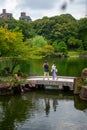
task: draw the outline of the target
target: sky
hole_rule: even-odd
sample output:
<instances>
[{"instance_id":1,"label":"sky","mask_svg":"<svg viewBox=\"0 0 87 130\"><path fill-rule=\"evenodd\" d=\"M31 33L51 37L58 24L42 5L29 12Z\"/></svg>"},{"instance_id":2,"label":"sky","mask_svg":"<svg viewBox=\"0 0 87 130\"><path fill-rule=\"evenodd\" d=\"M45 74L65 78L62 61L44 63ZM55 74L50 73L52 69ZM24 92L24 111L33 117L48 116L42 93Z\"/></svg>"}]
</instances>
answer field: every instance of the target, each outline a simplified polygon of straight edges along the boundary
<instances>
[{"instance_id":1,"label":"sky","mask_svg":"<svg viewBox=\"0 0 87 130\"><path fill-rule=\"evenodd\" d=\"M26 16L30 16L33 21L37 19L41 19L46 16L49 17L50 17L63 14L67 14L67 13L72 15L73 17L77 19L84 18L87 13L87 0L0 0L0 14L2 13L2 9L6 9L7 14L8 13L12 13L14 18L16 19L20 19L19 18L21 14L21 12L25 12L26 14Z\"/></svg>"}]
</instances>

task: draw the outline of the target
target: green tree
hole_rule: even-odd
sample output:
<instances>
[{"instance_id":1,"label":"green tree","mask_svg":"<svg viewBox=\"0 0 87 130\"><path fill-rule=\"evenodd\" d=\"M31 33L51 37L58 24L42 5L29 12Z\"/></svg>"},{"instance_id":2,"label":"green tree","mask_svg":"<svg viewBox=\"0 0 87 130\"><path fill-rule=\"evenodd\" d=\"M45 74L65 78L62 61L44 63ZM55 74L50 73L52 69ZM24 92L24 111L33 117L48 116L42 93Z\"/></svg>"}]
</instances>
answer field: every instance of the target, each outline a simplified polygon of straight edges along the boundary
<instances>
[{"instance_id":1,"label":"green tree","mask_svg":"<svg viewBox=\"0 0 87 130\"><path fill-rule=\"evenodd\" d=\"M78 49L83 49L82 41L73 37L70 37L68 40L68 45L69 49L73 50Z\"/></svg>"},{"instance_id":2,"label":"green tree","mask_svg":"<svg viewBox=\"0 0 87 130\"><path fill-rule=\"evenodd\" d=\"M7 25L3 28L1 26L0 31L0 55L1 57L5 57L5 59L10 59L12 62L11 72L13 72L14 68L18 65L18 59L23 58L21 59L25 58L23 59L27 58L31 58L31 55L29 46L26 46L23 41L23 36L22 32L17 32L19 31L15 32L9 31Z\"/></svg>"},{"instance_id":3,"label":"green tree","mask_svg":"<svg viewBox=\"0 0 87 130\"><path fill-rule=\"evenodd\" d=\"M25 56L26 52L28 52L28 49L26 45L25 47L25 44L23 42L23 34L20 32L13 32L8 30L6 25L3 29L1 26L0 31L0 56L7 57L21 57Z\"/></svg>"},{"instance_id":4,"label":"green tree","mask_svg":"<svg viewBox=\"0 0 87 130\"><path fill-rule=\"evenodd\" d=\"M21 30L24 37L23 36L23 41L24 41L28 38L33 38L31 37L35 36L35 29L34 31L30 23L26 21L22 20L8 19L6 19L0 18L0 26L3 27L7 24L8 26L8 30L12 30L13 32L14 29L18 27L19 29L20 30Z\"/></svg>"},{"instance_id":5,"label":"green tree","mask_svg":"<svg viewBox=\"0 0 87 130\"><path fill-rule=\"evenodd\" d=\"M52 55L54 53L54 49L52 45L47 45L42 48L42 53L45 57L48 56Z\"/></svg>"},{"instance_id":6,"label":"green tree","mask_svg":"<svg viewBox=\"0 0 87 130\"><path fill-rule=\"evenodd\" d=\"M43 36L35 36L32 40L32 47L45 47L43 46L47 45L47 41L45 40Z\"/></svg>"},{"instance_id":7,"label":"green tree","mask_svg":"<svg viewBox=\"0 0 87 130\"><path fill-rule=\"evenodd\" d=\"M31 52L34 52L32 54L32 58L37 58L45 57L45 56L53 54L54 50L54 48L52 47L53 46L48 44L46 38L45 40L43 36L36 36L32 39L27 39L25 43L25 44L29 45L30 49L31 47ZM38 56L39 56L40 57L38 57Z\"/></svg>"},{"instance_id":8,"label":"green tree","mask_svg":"<svg viewBox=\"0 0 87 130\"><path fill-rule=\"evenodd\" d=\"M67 54L67 46L64 41L62 41L58 43L58 52L60 52L64 55Z\"/></svg>"},{"instance_id":9,"label":"green tree","mask_svg":"<svg viewBox=\"0 0 87 130\"><path fill-rule=\"evenodd\" d=\"M49 17L51 18L45 17L44 17L41 19L36 20L31 23L32 25L32 27L38 35L42 35L44 37L48 40L50 40L50 44L53 44L53 42L61 42L59 41L64 40L66 42L65 40L67 40L69 36L73 35L77 36L77 30L78 32L77 27L77 23L74 17L73 17L69 14L62 14L64 15Z\"/></svg>"},{"instance_id":10,"label":"green tree","mask_svg":"<svg viewBox=\"0 0 87 130\"><path fill-rule=\"evenodd\" d=\"M53 42L52 46L54 47L54 51L57 52L58 52L58 44L55 40L55 42Z\"/></svg>"},{"instance_id":11,"label":"green tree","mask_svg":"<svg viewBox=\"0 0 87 130\"><path fill-rule=\"evenodd\" d=\"M78 32L78 37L81 41L82 39L84 50L87 50L87 18L83 18L79 20L78 21L78 29L79 27Z\"/></svg>"}]
</instances>

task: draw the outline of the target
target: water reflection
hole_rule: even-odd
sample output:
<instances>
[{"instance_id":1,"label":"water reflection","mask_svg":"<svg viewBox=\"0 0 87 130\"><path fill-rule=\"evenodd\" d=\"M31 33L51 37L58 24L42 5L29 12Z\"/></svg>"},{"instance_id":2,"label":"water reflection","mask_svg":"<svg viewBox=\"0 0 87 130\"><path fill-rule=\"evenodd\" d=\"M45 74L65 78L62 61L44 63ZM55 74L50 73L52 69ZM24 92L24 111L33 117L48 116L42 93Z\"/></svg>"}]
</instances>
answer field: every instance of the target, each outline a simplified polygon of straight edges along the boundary
<instances>
[{"instance_id":1,"label":"water reflection","mask_svg":"<svg viewBox=\"0 0 87 130\"><path fill-rule=\"evenodd\" d=\"M46 116L48 116L50 112L51 99L49 98L45 98L44 100L45 104L45 108ZM53 111L54 110L55 112L58 105L58 99L54 97L52 100Z\"/></svg>"},{"instance_id":2,"label":"water reflection","mask_svg":"<svg viewBox=\"0 0 87 130\"><path fill-rule=\"evenodd\" d=\"M43 101L45 101L45 110L47 117L49 115L50 111L50 103L51 105L50 100L51 99L47 98ZM58 99L57 98L53 98L52 103L54 112L55 110L56 112L56 109L58 105Z\"/></svg>"},{"instance_id":3,"label":"water reflection","mask_svg":"<svg viewBox=\"0 0 87 130\"><path fill-rule=\"evenodd\" d=\"M58 105L58 102L56 98L54 98L53 101L53 108L55 112Z\"/></svg>"},{"instance_id":4,"label":"water reflection","mask_svg":"<svg viewBox=\"0 0 87 130\"><path fill-rule=\"evenodd\" d=\"M29 100L24 100L23 98L19 96L14 96L16 97L7 97L9 98L5 97L1 97L0 100L0 128L4 130L14 130L14 129L19 121L20 123L21 121L21 123L26 120L27 113L31 107L33 105L31 104L32 102L27 101Z\"/></svg>"},{"instance_id":5,"label":"water reflection","mask_svg":"<svg viewBox=\"0 0 87 130\"><path fill-rule=\"evenodd\" d=\"M49 130L47 129L54 130L74 130L81 129L86 130L87 126L87 122L86 124L87 118L87 102L80 99L79 96L74 96L73 93L63 93L52 91L42 91L38 92L33 92L24 94L20 96L16 96L0 97L0 130Z\"/></svg>"},{"instance_id":6,"label":"water reflection","mask_svg":"<svg viewBox=\"0 0 87 130\"><path fill-rule=\"evenodd\" d=\"M81 100L79 96L75 95L74 96L74 104L75 108L82 111L86 109L87 109L87 101Z\"/></svg>"},{"instance_id":7,"label":"water reflection","mask_svg":"<svg viewBox=\"0 0 87 130\"><path fill-rule=\"evenodd\" d=\"M45 101L45 107L46 115L48 115L50 111L50 100L51 99L47 98L43 101Z\"/></svg>"}]
</instances>

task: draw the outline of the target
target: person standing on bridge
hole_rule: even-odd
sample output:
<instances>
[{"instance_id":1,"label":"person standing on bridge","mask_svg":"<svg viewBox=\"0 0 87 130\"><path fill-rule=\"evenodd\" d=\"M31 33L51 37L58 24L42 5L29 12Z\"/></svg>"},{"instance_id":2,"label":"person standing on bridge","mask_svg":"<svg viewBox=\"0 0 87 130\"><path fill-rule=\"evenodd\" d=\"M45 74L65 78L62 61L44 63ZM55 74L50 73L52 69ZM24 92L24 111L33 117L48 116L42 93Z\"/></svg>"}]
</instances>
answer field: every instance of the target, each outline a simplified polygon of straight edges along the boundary
<instances>
[{"instance_id":1,"label":"person standing on bridge","mask_svg":"<svg viewBox=\"0 0 87 130\"><path fill-rule=\"evenodd\" d=\"M49 81L49 66L47 61L45 61L43 65L44 71L44 78L42 79L45 79L47 77Z\"/></svg>"},{"instance_id":2,"label":"person standing on bridge","mask_svg":"<svg viewBox=\"0 0 87 130\"><path fill-rule=\"evenodd\" d=\"M57 69L55 63L56 62L54 62L51 69L52 75L53 80L57 79Z\"/></svg>"}]
</instances>

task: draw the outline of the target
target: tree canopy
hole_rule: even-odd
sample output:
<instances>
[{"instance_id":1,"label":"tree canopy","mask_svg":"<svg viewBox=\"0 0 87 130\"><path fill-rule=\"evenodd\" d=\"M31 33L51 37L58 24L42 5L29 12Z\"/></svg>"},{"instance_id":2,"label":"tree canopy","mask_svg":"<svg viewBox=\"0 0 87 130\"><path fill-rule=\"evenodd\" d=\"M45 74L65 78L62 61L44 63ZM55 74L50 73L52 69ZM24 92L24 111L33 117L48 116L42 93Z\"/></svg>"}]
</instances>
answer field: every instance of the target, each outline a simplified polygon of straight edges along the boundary
<instances>
[{"instance_id":1,"label":"tree canopy","mask_svg":"<svg viewBox=\"0 0 87 130\"><path fill-rule=\"evenodd\" d=\"M20 40L20 36L22 39L22 43L27 45L27 41L28 43L28 47L29 45L34 46L34 43L38 48L38 49L40 53L40 49L39 47L43 45L44 41L48 42L47 43L47 45L49 45L53 46L54 50L54 51L58 51L58 44L62 41L64 41L69 51L70 50L78 50L78 48L82 48L83 50L87 50L87 25L86 27L87 22L87 18L83 18L79 20L75 19L72 15L68 14L62 14L62 15L50 17L43 17L42 19L38 19L29 23L28 22L23 20L7 19L0 18L0 26L3 27L7 24L8 26L8 30L10 31L8 35L14 35L10 33L15 32L14 38L13 38L14 40L16 36L16 43ZM0 48L0 55L5 55L5 53L7 53L8 49L7 45L9 44L5 43L4 41L2 45L0 42L1 46L4 46L2 50ZM3 38L1 38L0 39L1 42L3 41L1 40L6 40L4 36L5 32L4 33L0 35L0 37L3 35ZM17 38L17 34L18 36L20 33L21 32L21 36L20 35L18 40ZM7 48L7 51L6 49L4 48ZM34 52L33 50L32 54ZM8 39L7 41L9 42ZM12 37L14 36L10 36ZM11 40L10 42L12 42ZM6 52L4 51L6 50ZM41 37L38 37L39 36ZM15 40L14 41L15 43ZM31 47L30 48L31 50ZM38 54L39 56L39 53Z\"/></svg>"}]
</instances>

